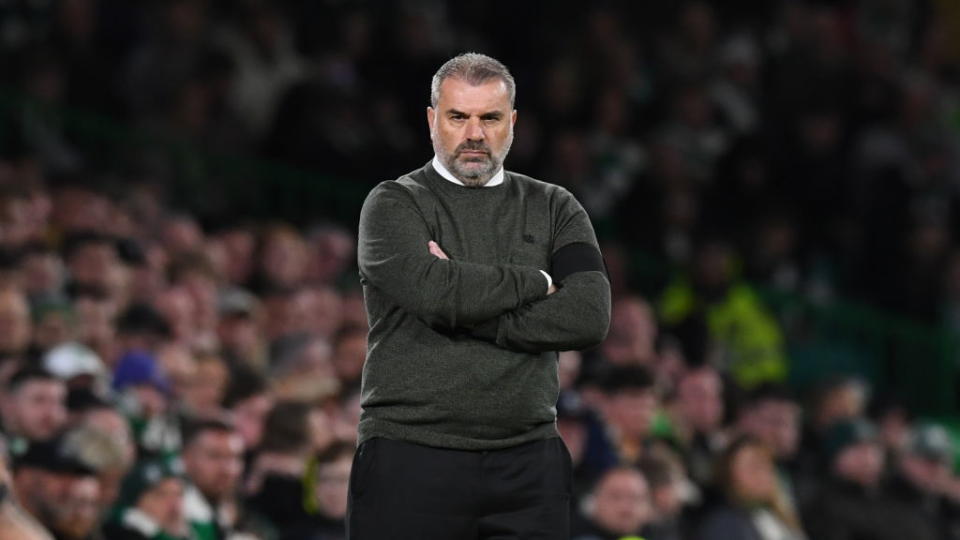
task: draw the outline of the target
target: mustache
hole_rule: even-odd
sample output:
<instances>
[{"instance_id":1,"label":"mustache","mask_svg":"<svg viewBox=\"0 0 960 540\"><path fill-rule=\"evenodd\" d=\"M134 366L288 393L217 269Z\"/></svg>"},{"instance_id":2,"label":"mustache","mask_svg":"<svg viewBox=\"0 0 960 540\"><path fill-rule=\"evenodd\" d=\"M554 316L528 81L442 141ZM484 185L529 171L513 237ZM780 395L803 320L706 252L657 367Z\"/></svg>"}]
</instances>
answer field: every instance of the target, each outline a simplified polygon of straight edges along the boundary
<instances>
[{"instance_id":1,"label":"mustache","mask_svg":"<svg viewBox=\"0 0 960 540\"><path fill-rule=\"evenodd\" d=\"M490 150L488 146L481 141L466 141L458 146L455 151L456 154L459 154L465 151L481 151L490 154Z\"/></svg>"}]
</instances>

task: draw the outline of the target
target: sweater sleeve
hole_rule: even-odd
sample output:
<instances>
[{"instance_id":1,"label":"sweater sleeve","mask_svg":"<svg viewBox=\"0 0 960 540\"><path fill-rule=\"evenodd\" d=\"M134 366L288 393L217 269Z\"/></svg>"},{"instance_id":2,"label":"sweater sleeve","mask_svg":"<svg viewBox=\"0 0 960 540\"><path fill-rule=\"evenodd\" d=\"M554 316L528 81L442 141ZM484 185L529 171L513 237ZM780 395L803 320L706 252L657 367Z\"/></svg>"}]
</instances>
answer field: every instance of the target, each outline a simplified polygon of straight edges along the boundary
<instances>
[{"instance_id":1,"label":"sweater sleeve","mask_svg":"<svg viewBox=\"0 0 960 540\"><path fill-rule=\"evenodd\" d=\"M599 344L606 336L610 322L611 308L611 291L593 228L585 211L572 195L563 190L563 198L557 209L558 216L554 244L551 273L557 285L558 291L541 300L524 305L476 327L472 333L476 337L490 340L507 349L531 353L583 349Z\"/></svg>"},{"instance_id":2,"label":"sweater sleeve","mask_svg":"<svg viewBox=\"0 0 960 540\"><path fill-rule=\"evenodd\" d=\"M546 280L538 268L515 265L491 265L440 259L429 253L427 243L433 238L429 227L406 188L395 182L384 182L373 189L362 206L359 227L358 260L361 277L390 298L404 310L422 319L432 326L448 329L456 329L491 319L530 302L544 298L547 292Z\"/></svg>"}]
</instances>

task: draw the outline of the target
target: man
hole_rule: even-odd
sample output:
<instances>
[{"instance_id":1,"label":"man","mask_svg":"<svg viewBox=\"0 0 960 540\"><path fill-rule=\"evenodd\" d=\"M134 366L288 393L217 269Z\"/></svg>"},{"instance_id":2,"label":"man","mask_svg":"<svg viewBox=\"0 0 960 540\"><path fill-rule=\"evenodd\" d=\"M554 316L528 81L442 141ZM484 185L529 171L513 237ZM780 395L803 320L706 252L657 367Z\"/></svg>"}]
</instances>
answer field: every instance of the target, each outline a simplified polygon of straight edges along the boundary
<instances>
[{"instance_id":1,"label":"man","mask_svg":"<svg viewBox=\"0 0 960 540\"><path fill-rule=\"evenodd\" d=\"M183 499L186 485L179 467L179 462L168 460L149 460L140 464L130 472L124 480L119 501L120 509L116 518L103 527L106 537L117 540L170 540L190 537L189 527L183 511Z\"/></svg>"},{"instance_id":2,"label":"man","mask_svg":"<svg viewBox=\"0 0 960 540\"><path fill-rule=\"evenodd\" d=\"M879 540L924 539L936 538L933 524L912 514L901 504L892 500L882 492L881 481L884 464L883 450L873 425L862 419L840 420L826 430L825 447L829 476L815 498L804 510L804 523L811 538L830 540L852 540L867 538Z\"/></svg>"},{"instance_id":3,"label":"man","mask_svg":"<svg viewBox=\"0 0 960 540\"><path fill-rule=\"evenodd\" d=\"M723 397L724 390L723 381L715 368L708 364L687 368L681 375L677 383L675 394L669 406L671 425L670 436L677 445L693 480L704 485L712 478L712 467L726 442L723 430L724 404Z\"/></svg>"},{"instance_id":4,"label":"man","mask_svg":"<svg viewBox=\"0 0 960 540\"><path fill-rule=\"evenodd\" d=\"M67 412L65 403L67 391L65 383L47 371L36 367L25 367L14 373L6 385L6 394L0 401L4 430L9 440L11 452L15 454L21 454L29 443L47 441L59 434L66 424Z\"/></svg>"},{"instance_id":5,"label":"man","mask_svg":"<svg viewBox=\"0 0 960 540\"><path fill-rule=\"evenodd\" d=\"M953 477L954 445L947 430L940 425L927 423L916 427L910 435L902 452L896 456L895 471L887 489L892 498L901 503L914 518L931 523L938 529L937 538L954 540L960 538L960 503L949 493L949 485Z\"/></svg>"},{"instance_id":6,"label":"man","mask_svg":"<svg viewBox=\"0 0 960 540\"><path fill-rule=\"evenodd\" d=\"M59 536L70 537L60 528L73 529L77 518L83 519L91 529L93 524L89 518L91 509L96 514L96 501L89 498L90 492L96 497L99 492L99 484L92 469L69 451L59 440L32 443L25 453L14 460L10 486L13 494L26 511L44 526L57 532ZM82 510L75 504L82 499L86 501Z\"/></svg>"},{"instance_id":7,"label":"man","mask_svg":"<svg viewBox=\"0 0 960 540\"><path fill-rule=\"evenodd\" d=\"M591 224L580 204L564 189L502 169L513 138L515 85L512 76L499 61L471 52L451 59L434 74L427 117L436 158L427 165L394 181L380 183L368 196L360 216L358 258L370 326L367 357L362 376L362 415L350 494L349 537L363 539L529 537L566 538L569 526L570 462L555 425L555 405L558 394L556 350L580 349L600 343L607 332L610 310L609 283Z\"/></svg>"},{"instance_id":8,"label":"man","mask_svg":"<svg viewBox=\"0 0 960 540\"><path fill-rule=\"evenodd\" d=\"M226 538L235 527L239 518L238 495L239 484L243 471L243 456L244 450L242 438L232 425L216 420L204 420L198 422L188 430L184 443L182 457L185 474L191 485L184 494L184 506L186 516L196 537L205 539Z\"/></svg>"},{"instance_id":9,"label":"man","mask_svg":"<svg viewBox=\"0 0 960 540\"><path fill-rule=\"evenodd\" d=\"M618 540L625 537L638 536L645 527L653 522L655 516L648 483L642 473L634 467L621 466L608 470L597 482L591 495L586 498L583 507L583 524L579 526L573 537L577 540Z\"/></svg>"},{"instance_id":10,"label":"man","mask_svg":"<svg viewBox=\"0 0 960 540\"><path fill-rule=\"evenodd\" d=\"M653 426L659 406L659 399L652 375L646 368L639 366L617 366L609 369L600 381L603 394L603 415L609 427L611 437L621 462L635 464L651 446L654 437Z\"/></svg>"}]
</instances>

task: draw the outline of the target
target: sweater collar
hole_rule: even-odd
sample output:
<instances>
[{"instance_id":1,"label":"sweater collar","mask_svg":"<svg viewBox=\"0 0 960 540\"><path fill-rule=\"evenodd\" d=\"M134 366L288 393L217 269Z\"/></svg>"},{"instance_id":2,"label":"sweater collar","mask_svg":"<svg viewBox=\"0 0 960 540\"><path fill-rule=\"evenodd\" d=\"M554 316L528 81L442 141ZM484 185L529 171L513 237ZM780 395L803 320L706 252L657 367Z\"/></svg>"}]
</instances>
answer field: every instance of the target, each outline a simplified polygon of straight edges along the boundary
<instances>
[{"instance_id":1,"label":"sweater collar","mask_svg":"<svg viewBox=\"0 0 960 540\"><path fill-rule=\"evenodd\" d=\"M440 176L449 181L460 186L464 186L463 182L456 178L442 163L436 155L435 155L432 161L433 167ZM495 174L483 187L493 187L502 184L504 180L504 169L502 166Z\"/></svg>"}]
</instances>

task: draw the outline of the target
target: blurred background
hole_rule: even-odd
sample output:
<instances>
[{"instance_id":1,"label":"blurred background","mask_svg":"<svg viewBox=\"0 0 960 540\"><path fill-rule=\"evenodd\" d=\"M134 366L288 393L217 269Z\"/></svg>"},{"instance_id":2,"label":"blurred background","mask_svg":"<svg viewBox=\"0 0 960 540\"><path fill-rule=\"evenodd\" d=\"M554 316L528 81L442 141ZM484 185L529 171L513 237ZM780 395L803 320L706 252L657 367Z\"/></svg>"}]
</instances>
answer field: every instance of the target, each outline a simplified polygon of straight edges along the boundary
<instances>
[{"instance_id":1,"label":"blurred background","mask_svg":"<svg viewBox=\"0 0 960 540\"><path fill-rule=\"evenodd\" d=\"M609 338L595 350L561 354L560 427L576 464L575 538L613 538L642 533L649 540L685 538L960 538L960 482L953 476L960 370L960 4L953 0L752 0L653 2L491 1L487 2L299 0L0 0L0 412L15 492L26 511L61 538L226 538L241 532L257 538L340 538L366 342L366 322L355 262L356 223L363 198L374 185L419 167L432 157L425 117L431 75L447 58L469 49L498 57L516 76L519 118L507 168L571 189L593 219L614 284L614 316Z\"/></svg>"}]
</instances>

